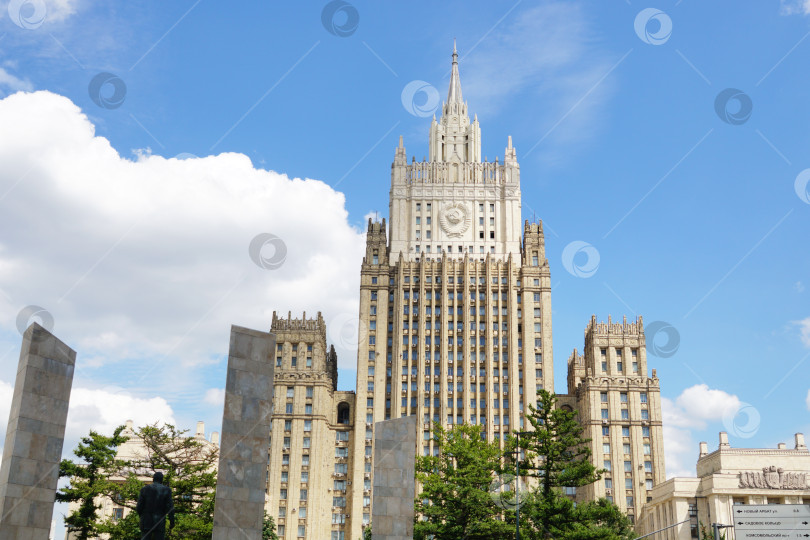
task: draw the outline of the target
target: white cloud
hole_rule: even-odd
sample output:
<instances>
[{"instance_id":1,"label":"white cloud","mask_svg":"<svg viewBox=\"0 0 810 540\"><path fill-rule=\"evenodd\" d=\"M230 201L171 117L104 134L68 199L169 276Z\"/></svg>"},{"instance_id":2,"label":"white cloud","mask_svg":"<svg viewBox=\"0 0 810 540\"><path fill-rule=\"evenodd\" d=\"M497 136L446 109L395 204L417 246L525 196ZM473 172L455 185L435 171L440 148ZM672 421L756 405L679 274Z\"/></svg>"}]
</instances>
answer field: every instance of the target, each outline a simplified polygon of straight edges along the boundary
<instances>
[{"instance_id":1,"label":"white cloud","mask_svg":"<svg viewBox=\"0 0 810 540\"><path fill-rule=\"evenodd\" d=\"M808 410L810 410L810 391L809 389L806 398L806 405Z\"/></svg>"},{"instance_id":2,"label":"white cloud","mask_svg":"<svg viewBox=\"0 0 810 540\"><path fill-rule=\"evenodd\" d=\"M43 306L54 315L54 333L78 351L77 378L102 376L97 366L117 369L106 376L128 387L149 387L167 398L205 388L199 367L220 361L227 355L230 324L269 329L273 309L299 317L304 309L310 318L320 309L326 321L357 316L358 264L364 250L364 232L348 225L344 195L318 180L291 179L280 173L255 168L244 154L231 153L179 161L139 151L133 161L121 157L75 104L64 97L47 92L18 93L0 100L0 193L0 228L7 232L0 241L0 307L0 326L12 331L17 313L29 303ZM260 269L247 254L251 240L260 233L271 233L282 239L287 249L286 261L276 270ZM335 342L341 367L355 367L357 342Z\"/></svg>"},{"instance_id":3,"label":"white cloud","mask_svg":"<svg viewBox=\"0 0 810 540\"><path fill-rule=\"evenodd\" d=\"M794 285L794 290L799 293L803 293L805 291L805 287L803 283L801 281L797 281Z\"/></svg>"},{"instance_id":4,"label":"white cloud","mask_svg":"<svg viewBox=\"0 0 810 540\"><path fill-rule=\"evenodd\" d=\"M666 470L668 478L675 476L695 476L695 465L698 455L698 447L693 443L692 434L693 430L705 430L710 422L723 421L733 417L743 404L738 397L718 389L712 389L703 383L685 389L674 401L668 398L661 398ZM723 426L717 431L727 429Z\"/></svg>"},{"instance_id":5,"label":"white cloud","mask_svg":"<svg viewBox=\"0 0 810 540\"><path fill-rule=\"evenodd\" d=\"M205 393L203 400L205 403L222 408L224 406L225 392L224 388L209 388Z\"/></svg>"},{"instance_id":6,"label":"white cloud","mask_svg":"<svg viewBox=\"0 0 810 540\"><path fill-rule=\"evenodd\" d=\"M549 135L542 145L576 142L594 135L598 116L594 110L612 93L613 83L610 77L599 82L621 56L609 59L593 44L597 41L598 27L592 24L584 7L570 2L546 2L521 12L519 17L509 19L476 48L468 53L462 43L460 64L463 92L476 113L491 114L518 97L522 107L537 107L526 113L537 126L537 139L518 143L518 157L529 150L542 136Z\"/></svg>"},{"instance_id":7,"label":"white cloud","mask_svg":"<svg viewBox=\"0 0 810 540\"><path fill-rule=\"evenodd\" d=\"M11 93L19 91L29 91L33 90L33 85L28 79L21 79L10 73L4 68L0 66L0 95L7 93Z\"/></svg>"},{"instance_id":8,"label":"white cloud","mask_svg":"<svg viewBox=\"0 0 810 540\"><path fill-rule=\"evenodd\" d=\"M793 321L791 323L799 327L799 336L801 341L805 346L810 347L810 317L801 320Z\"/></svg>"},{"instance_id":9,"label":"white cloud","mask_svg":"<svg viewBox=\"0 0 810 540\"><path fill-rule=\"evenodd\" d=\"M99 389L74 388L71 395L66 431L66 441L65 450L70 451L73 447L69 443L87 435L91 429L106 434L111 434L114 429L131 419L136 427L157 423L177 424L171 407L165 399L160 397L139 398L120 388L111 387Z\"/></svg>"},{"instance_id":10,"label":"white cloud","mask_svg":"<svg viewBox=\"0 0 810 540\"><path fill-rule=\"evenodd\" d=\"M810 14L810 0L780 0L780 14L785 15L801 14L806 15Z\"/></svg>"}]
</instances>

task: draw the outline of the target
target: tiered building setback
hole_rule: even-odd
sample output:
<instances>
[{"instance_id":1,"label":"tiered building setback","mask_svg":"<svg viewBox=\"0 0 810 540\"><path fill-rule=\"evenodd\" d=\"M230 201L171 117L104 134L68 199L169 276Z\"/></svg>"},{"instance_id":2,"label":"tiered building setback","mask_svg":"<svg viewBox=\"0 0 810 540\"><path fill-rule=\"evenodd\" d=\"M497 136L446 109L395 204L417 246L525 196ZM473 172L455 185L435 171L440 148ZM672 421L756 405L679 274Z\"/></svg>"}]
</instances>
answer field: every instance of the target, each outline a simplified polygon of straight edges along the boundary
<instances>
[{"instance_id":1,"label":"tiered building setback","mask_svg":"<svg viewBox=\"0 0 810 540\"><path fill-rule=\"evenodd\" d=\"M408 159L403 139L399 139L391 169L389 221L369 222L361 269L356 393L338 392L335 350L327 348L323 319L273 319L271 331L277 336L275 399L268 479L268 512L276 518L281 539L355 540L371 517L374 422L416 415L418 428L418 454L437 454L431 435L433 421L449 427L464 422L483 426L488 440L503 444L510 432L532 428L525 418L539 388L553 391L551 280L541 222L521 221L520 165L511 138L507 137L504 159L482 160L480 124L462 97L457 53L454 46L449 90L438 121L434 118L429 127L429 156L421 162ZM648 497L648 489L665 478L658 379L648 376L642 323L597 323L594 317L586 332L584 357L575 353L569 361L569 394L560 397L562 405L578 411L592 440L595 466L612 464L606 479L575 494L579 500L608 496L632 515Z\"/></svg>"}]
</instances>

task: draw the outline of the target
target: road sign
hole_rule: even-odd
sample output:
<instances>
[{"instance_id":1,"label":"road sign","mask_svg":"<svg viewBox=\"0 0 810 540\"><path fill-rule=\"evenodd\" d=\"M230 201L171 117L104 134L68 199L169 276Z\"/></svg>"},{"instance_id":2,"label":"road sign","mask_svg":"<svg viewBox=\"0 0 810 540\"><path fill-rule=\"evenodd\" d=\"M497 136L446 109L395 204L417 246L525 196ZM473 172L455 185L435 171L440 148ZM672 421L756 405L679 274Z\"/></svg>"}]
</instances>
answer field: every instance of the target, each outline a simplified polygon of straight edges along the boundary
<instances>
[{"instance_id":1,"label":"road sign","mask_svg":"<svg viewBox=\"0 0 810 540\"><path fill-rule=\"evenodd\" d=\"M733 515L735 518L740 517L770 517L774 518L789 517L803 517L810 518L810 504L772 504L768 505L733 505Z\"/></svg>"},{"instance_id":2,"label":"road sign","mask_svg":"<svg viewBox=\"0 0 810 540\"><path fill-rule=\"evenodd\" d=\"M733 509L735 537L737 540L758 539L810 539L810 505L789 505L775 504L773 505L735 505Z\"/></svg>"}]
</instances>

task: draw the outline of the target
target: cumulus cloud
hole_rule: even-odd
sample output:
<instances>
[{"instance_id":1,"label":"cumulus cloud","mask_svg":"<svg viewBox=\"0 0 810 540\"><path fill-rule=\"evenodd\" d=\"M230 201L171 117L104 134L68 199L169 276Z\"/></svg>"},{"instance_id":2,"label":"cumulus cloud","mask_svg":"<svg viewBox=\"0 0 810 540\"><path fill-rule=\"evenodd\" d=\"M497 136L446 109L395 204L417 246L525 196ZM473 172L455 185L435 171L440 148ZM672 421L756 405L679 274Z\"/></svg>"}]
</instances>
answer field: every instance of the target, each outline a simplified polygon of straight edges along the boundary
<instances>
[{"instance_id":1,"label":"cumulus cloud","mask_svg":"<svg viewBox=\"0 0 810 540\"><path fill-rule=\"evenodd\" d=\"M810 317L793 322L794 325L798 326L799 330L799 336L801 341L805 346L810 347Z\"/></svg>"},{"instance_id":2,"label":"cumulus cloud","mask_svg":"<svg viewBox=\"0 0 810 540\"><path fill-rule=\"evenodd\" d=\"M227 354L230 324L269 329L273 310L311 317L320 309L326 321L357 316L358 268L364 249L364 232L349 225L344 195L318 180L291 178L276 172L255 168L245 155L234 153L187 159L169 159L140 150L132 160L121 157L106 138L96 136L94 125L70 99L47 92L17 93L0 101L0 195L0 228L6 232L0 241L0 329L15 332L14 320L22 307L36 303L54 316L54 332L79 352L76 378L108 376L124 387L155 387L166 398L204 388L202 367L222 361ZM254 263L258 255L249 253L250 241L263 232L279 237L287 253L268 269ZM335 343L342 368L355 366L356 341ZM260 255L272 259L279 252L265 246ZM10 369L0 370L0 378L10 379Z\"/></svg>"},{"instance_id":3,"label":"cumulus cloud","mask_svg":"<svg viewBox=\"0 0 810 540\"><path fill-rule=\"evenodd\" d=\"M712 389L703 383L685 389L676 399L662 398L662 415L667 477L680 476L695 476L695 465L698 454L697 446L693 441L692 434L693 430L705 430L710 422L722 422L733 421L735 415L744 405L737 396L718 389ZM723 427L718 430L727 429Z\"/></svg>"},{"instance_id":4,"label":"cumulus cloud","mask_svg":"<svg viewBox=\"0 0 810 540\"><path fill-rule=\"evenodd\" d=\"M224 388L209 388L205 393L203 400L207 404L220 407L220 408L224 406L225 392Z\"/></svg>"},{"instance_id":5,"label":"cumulus cloud","mask_svg":"<svg viewBox=\"0 0 810 540\"><path fill-rule=\"evenodd\" d=\"M66 441L76 440L87 435L91 429L101 433L110 434L118 426L131 419L136 427L157 423L177 424L172 408L163 397L137 397L120 388L111 387L99 389L75 388L71 394L66 431ZM66 449L73 448L66 444Z\"/></svg>"}]
</instances>

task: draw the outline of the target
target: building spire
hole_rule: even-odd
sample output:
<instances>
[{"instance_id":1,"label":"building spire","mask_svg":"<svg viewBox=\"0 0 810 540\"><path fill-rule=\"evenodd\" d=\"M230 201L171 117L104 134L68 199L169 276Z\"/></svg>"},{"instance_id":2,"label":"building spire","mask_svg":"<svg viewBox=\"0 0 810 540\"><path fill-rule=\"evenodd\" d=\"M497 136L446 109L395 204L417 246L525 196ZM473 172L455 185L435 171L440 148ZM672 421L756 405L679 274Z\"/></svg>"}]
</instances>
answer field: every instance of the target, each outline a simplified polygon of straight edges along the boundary
<instances>
[{"instance_id":1,"label":"building spire","mask_svg":"<svg viewBox=\"0 0 810 540\"><path fill-rule=\"evenodd\" d=\"M448 105L454 103L462 104L463 103L458 66L458 55L456 47L456 42L454 37L454 46L452 56L452 69L447 101Z\"/></svg>"}]
</instances>

